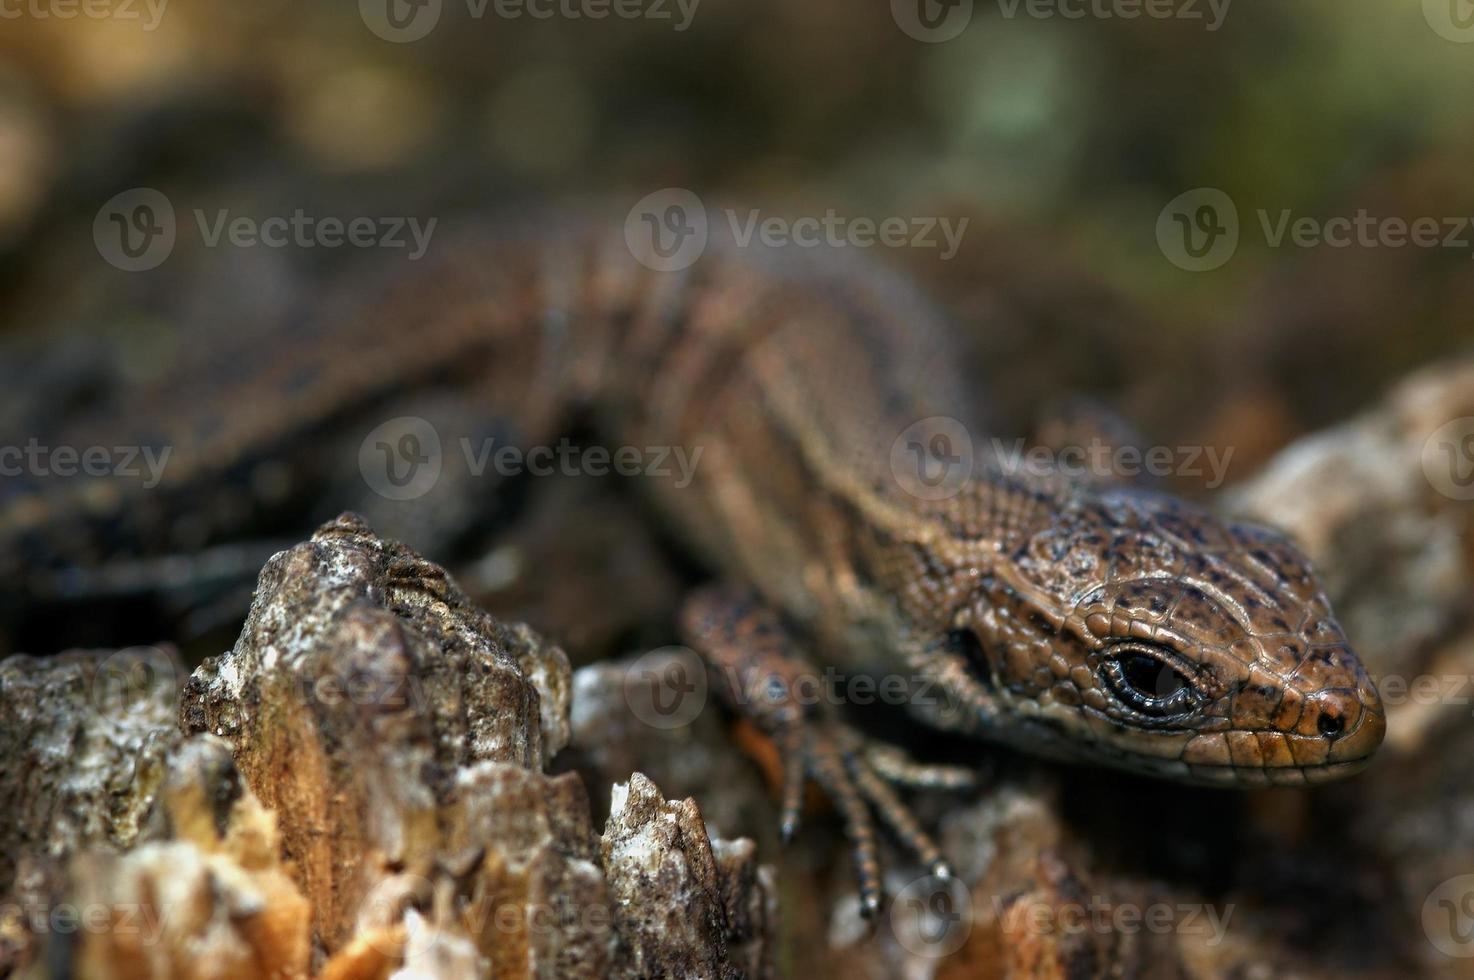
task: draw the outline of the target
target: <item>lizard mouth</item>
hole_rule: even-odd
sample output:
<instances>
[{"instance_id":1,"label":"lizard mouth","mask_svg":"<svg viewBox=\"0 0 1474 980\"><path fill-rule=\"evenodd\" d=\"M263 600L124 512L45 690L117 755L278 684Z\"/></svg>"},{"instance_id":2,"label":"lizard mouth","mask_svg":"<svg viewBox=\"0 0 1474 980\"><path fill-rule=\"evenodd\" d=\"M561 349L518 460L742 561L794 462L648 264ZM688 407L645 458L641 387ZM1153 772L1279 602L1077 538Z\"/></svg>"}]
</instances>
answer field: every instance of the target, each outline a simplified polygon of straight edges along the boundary
<instances>
[{"instance_id":1,"label":"lizard mouth","mask_svg":"<svg viewBox=\"0 0 1474 980\"><path fill-rule=\"evenodd\" d=\"M1352 728L1309 736L1298 731L1256 730L1225 730L1195 733L1190 729L1105 735L1082 739L1078 730L1072 736L1091 761L1125 771L1187 784L1233 788L1318 785L1346 778L1365 768L1385 736L1385 717L1379 704L1361 712ZM1035 726L1028 741L1036 748L1059 737L1060 733L1045 726ZM1068 749L1061 754L1069 759Z\"/></svg>"},{"instance_id":2,"label":"lizard mouth","mask_svg":"<svg viewBox=\"0 0 1474 980\"><path fill-rule=\"evenodd\" d=\"M1370 761L1369 756L1357 760L1308 766L1275 766L1259 768L1231 766L1194 766L1185 781L1201 785L1239 788L1316 785L1336 781L1355 774L1364 769Z\"/></svg>"},{"instance_id":3,"label":"lizard mouth","mask_svg":"<svg viewBox=\"0 0 1474 980\"><path fill-rule=\"evenodd\" d=\"M1253 766L1188 764L1178 760L1107 752L1101 754L1101 761L1116 768L1143 775L1170 779L1181 784L1227 788L1249 788L1317 785L1336 781L1354 775L1364 769L1370 761L1370 756L1347 761L1310 765Z\"/></svg>"},{"instance_id":4,"label":"lizard mouth","mask_svg":"<svg viewBox=\"0 0 1474 980\"><path fill-rule=\"evenodd\" d=\"M1218 737L1225 739L1226 758L1205 759L1189 751L1180 759L1141 757L1122 763L1129 768L1134 763L1142 769L1188 783L1235 787L1288 786L1316 785L1336 781L1358 773L1366 767L1385 736L1385 718L1381 711L1366 711L1353 729L1316 739L1285 732L1227 732Z\"/></svg>"}]
</instances>

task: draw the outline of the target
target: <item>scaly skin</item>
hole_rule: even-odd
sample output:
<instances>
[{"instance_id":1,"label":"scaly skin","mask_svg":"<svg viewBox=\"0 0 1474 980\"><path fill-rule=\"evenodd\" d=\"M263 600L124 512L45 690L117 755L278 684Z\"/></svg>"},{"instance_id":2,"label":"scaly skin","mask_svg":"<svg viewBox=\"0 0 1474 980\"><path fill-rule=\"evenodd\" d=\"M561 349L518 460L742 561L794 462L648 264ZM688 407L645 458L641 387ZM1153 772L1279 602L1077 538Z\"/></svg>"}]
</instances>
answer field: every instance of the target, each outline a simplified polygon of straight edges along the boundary
<instances>
[{"instance_id":1,"label":"scaly skin","mask_svg":"<svg viewBox=\"0 0 1474 980\"><path fill-rule=\"evenodd\" d=\"M957 783L959 774L889 762L823 711L756 696L742 684L807 675L815 661L839 667L880 663L947 696L911 699L918 716L936 725L1011 743L1026 751L1190 782L1243 786L1313 783L1355 772L1383 739L1384 715L1375 687L1351 650L1305 557L1273 531L1229 523L1185 502L1107 482L1007 471L983 441L976 384L953 349L952 333L908 286L871 267L800 249L764 251L714 239L698 263L679 273L655 273L634 262L619 232L546 221L486 243L464 245L367 302L365 314L337 318L266 376L278 391L263 399L260 377L223 385L215 374L144 400L120 428L164 433L177 459L149 509L129 486L0 495L0 532L28 565L66 564L62 543L97 540L86 528L124 523L135 508L159 521L157 500L183 500L329 418L454 365L517 419L528 442L556 432L570 405L586 408L611 444L701 449L695 480L686 488L652 480L655 499L720 577L744 588L699 596L686 617L687 636L717 666L739 669L733 703L771 730L790 754L784 826L793 828L803 778L815 777L836 797L859 853L865 908L880 903L869 803L937 868L941 857L882 780Z\"/></svg>"},{"instance_id":2,"label":"scaly skin","mask_svg":"<svg viewBox=\"0 0 1474 980\"><path fill-rule=\"evenodd\" d=\"M1321 584L1304 556L1272 530L1227 522L1175 498L1106 482L1072 481L1052 473L1006 472L972 422L973 465L934 501L908 468L905 443L925 446L957 426L927 419L973 420L964 377L927 307L902 287L819 263L778 274L750 256L728 265L709 251L684 329L667 332L668 361L644 420L649 429L705 451L695 491L680 512L715 564L805 625L825 662L877 661L943 684L952 702L970 708L929 719L945 726L1005 740L1026 750L1196 783L1255 785L1317 782L1354 772L1380 743L1386 723L1376 689L1333 618Z\"/></svg>"}]
</instances>

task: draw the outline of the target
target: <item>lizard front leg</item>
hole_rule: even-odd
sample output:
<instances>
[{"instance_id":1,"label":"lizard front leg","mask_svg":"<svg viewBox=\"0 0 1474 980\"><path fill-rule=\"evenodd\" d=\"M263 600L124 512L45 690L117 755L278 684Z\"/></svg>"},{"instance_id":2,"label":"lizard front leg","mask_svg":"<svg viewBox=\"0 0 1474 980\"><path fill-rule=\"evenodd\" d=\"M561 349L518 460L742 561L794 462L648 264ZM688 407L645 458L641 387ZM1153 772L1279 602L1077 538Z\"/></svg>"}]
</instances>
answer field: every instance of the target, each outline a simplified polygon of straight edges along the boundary
<instances>
[{"instance_id":1,"label":"lizard front leg","mask_svg":"<svg viewBox=\"0 0 1474 980\"><path fill-rule=\"evenodd\" d=\"M854 851L862 912L870 918L883 902L874 814L940 878L951 874L937 846L893 788L897 785L960 789L974 784L974 773L962 767L926 765L912 761L893 746L868 739L837 719L837 707L819 694L825 689L818 670L803 656L799 642L771 608L749 591L713 588L696 593L683 609L682 624L686 642L704 658L726 703L773 738L782 755L781 834L786 843L798 829L804 787L810 779L818 783L839 810Z\"/></svg>"}]
</instances>

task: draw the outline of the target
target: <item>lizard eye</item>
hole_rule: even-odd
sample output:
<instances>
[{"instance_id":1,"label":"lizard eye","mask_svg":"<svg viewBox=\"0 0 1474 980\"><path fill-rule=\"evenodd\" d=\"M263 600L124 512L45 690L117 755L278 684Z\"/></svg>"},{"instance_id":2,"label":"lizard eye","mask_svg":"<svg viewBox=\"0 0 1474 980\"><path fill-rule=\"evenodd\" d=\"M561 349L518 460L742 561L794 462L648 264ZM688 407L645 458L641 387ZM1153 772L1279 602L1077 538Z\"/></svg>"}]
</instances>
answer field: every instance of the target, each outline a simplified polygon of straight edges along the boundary
<instances>
[{"instance_id":1,"label":"lizard eye","mask_svg":"<svg viewBox=\"0 0 1474 980\"><path fill-rule=\"evenodd\" d=\"M1158 719L1170 719L1189 714L1199 703L1200 695L1189 677L1170 661L1171 654L1143 644L1117 644L1101 663L1100 673L1104 686L1121 704L1132 711Z\"/></svg>"}]
</instances>

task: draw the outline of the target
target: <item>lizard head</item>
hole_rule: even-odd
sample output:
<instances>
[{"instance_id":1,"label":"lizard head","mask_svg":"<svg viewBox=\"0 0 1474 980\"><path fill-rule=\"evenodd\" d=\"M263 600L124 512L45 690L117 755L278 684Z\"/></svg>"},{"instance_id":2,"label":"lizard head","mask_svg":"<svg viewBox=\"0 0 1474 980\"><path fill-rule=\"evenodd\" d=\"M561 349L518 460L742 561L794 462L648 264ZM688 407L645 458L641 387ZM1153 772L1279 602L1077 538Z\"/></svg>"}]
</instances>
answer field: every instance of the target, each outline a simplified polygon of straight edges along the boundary
<instances>
[{"instance_id":1,"label":"lizard head","mask_svg":"<svg viewBox=\"0 0 1474 980\"><path fill-rule=\"evenodd\" d=\"M1017 741L1066 755L1184 781L1228 785L1302 784L1335 778L1361 769L1383 738L1386 720L1376 686L1346 641L1308 559L1283 536L1262 527L1224 521L1172 497L1108 488L1069 502L1048 527L1020 533L974 614L971 630L982 649L990 684Z\"/></svg>"}]
</instances>

